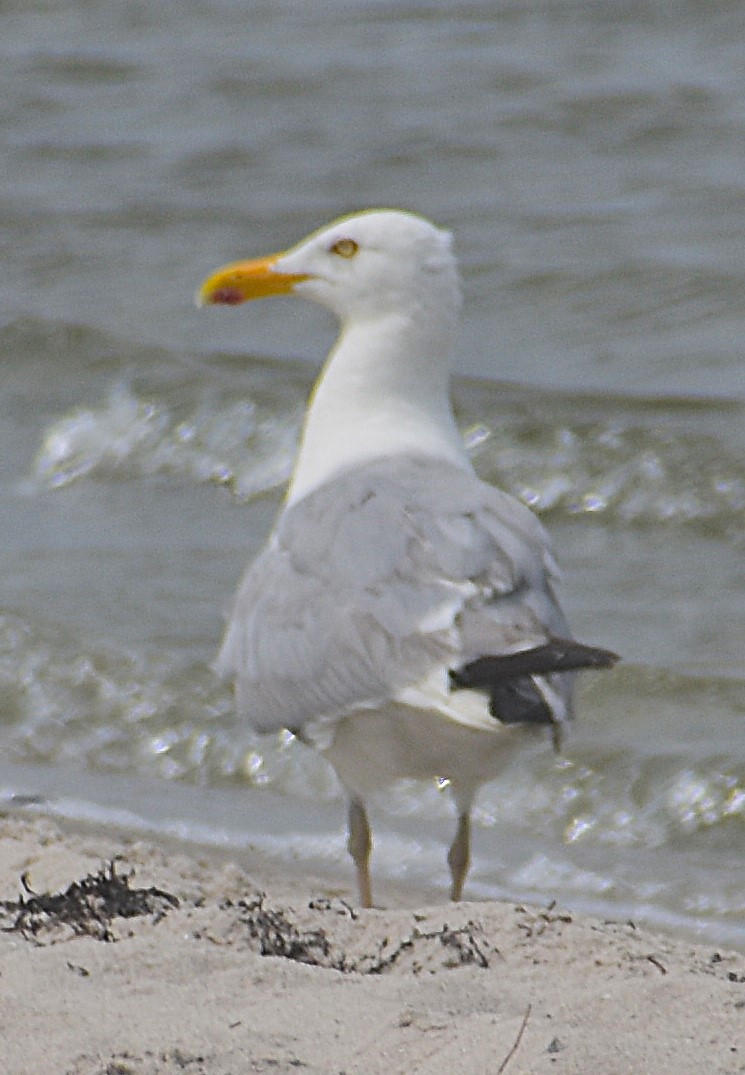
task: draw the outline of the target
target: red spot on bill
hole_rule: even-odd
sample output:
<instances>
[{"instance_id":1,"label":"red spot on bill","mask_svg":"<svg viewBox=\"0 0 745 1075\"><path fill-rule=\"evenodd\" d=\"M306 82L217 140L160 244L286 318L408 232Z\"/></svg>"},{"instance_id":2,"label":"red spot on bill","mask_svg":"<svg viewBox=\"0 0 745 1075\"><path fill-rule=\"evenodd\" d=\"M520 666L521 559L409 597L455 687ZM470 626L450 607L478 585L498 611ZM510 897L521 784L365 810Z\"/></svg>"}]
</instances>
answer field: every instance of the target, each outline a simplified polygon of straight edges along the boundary
<instances>
[{"instance_id":1,"label":"red spot on bill","mask_svg":"<svg viewBox=\"0 0 745 1075\"><path fill-rule=\"evenodd\" d=\"M208 296L207 303L215 304L237 305L244 301L244 296L237 288L223 287L216 290Z\"/></svg>"}]
</instances>

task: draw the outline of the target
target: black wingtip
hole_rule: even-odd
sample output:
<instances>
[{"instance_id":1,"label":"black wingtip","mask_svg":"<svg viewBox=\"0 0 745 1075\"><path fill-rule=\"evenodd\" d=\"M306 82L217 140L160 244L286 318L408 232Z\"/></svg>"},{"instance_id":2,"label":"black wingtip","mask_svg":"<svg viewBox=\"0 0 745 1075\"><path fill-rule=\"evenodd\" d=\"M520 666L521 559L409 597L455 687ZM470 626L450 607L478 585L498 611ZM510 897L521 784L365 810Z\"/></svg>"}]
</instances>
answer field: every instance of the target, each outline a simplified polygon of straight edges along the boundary
<instances>
[{"instance_id":1,"label":"black wingtip","mask_svg":"<svg viewBox=\"0 0 745 1075\"><path fill-rule=\"evenodd\" d=\"M489 710L492 716L504 724L551 725L554 750L561 750L562 726L535 680L537 676L567 673L591 669L605 669L613 666L619 658L614 652L565 639L552 639L543 645L511 654L484 655L458 669L449 671L450 689L474 689L483 691L489 695Z\"/></svg>"},{"instance_id":2,"label":"black wingtip","mask_svg":"<svg viewBox=\"0 0 745 1075\"><path fill-rule=\"evenodd\" d=\"M451 688L490 689L494 684L530 676L593 669L611 668L620 658L612 651L565 639L553 639L541 646L508 654L482 656L458 669L450 671Z\"/></svg>"}]
</instances>

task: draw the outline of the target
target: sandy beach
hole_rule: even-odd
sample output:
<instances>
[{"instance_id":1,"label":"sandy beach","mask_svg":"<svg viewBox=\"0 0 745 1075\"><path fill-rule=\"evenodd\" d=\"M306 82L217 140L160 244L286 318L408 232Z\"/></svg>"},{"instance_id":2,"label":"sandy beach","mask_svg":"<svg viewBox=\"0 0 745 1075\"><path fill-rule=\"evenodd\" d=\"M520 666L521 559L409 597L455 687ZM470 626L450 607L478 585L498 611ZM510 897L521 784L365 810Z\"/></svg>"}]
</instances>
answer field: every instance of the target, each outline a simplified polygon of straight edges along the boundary
<instances>
[{"instance_id":1,"label":"sandy beach","mask_svg":"<svg viewBox=\"0 0 745 1075\"><path fill-rule=\"evenodd\" d=\"M629 921L611 922L582 917L556 906L534 907L510 903L410 906L399 892L392 909L356 910L349 890L318 877L300 877L251 855L240 865L110 835L63 832L52 820L7 816L0 821L0 1026L4 1071L11 1075L242 1075L249 1072L398 1073L425 1072L593 1075L713 1075L745 1071L745 955L656 934Z\"/></svg>"}]
</instances>

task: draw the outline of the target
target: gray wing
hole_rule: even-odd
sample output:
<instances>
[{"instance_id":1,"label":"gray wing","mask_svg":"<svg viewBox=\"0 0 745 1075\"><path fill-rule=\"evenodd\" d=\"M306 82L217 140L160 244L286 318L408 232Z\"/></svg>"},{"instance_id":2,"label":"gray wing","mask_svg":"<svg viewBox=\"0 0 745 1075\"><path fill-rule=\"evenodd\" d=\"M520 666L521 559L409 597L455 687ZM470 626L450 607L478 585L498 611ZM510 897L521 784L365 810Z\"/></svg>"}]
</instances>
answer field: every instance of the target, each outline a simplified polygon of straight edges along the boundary
<instances>
[{"instance_id":1,"label":"gray wing","mask_svg":"<svg viewBox=\"0 0 745 1075\"><path fill-rule=\"evenodd\" d=\"M519 502L454 466L431 460L393 458L353 468L293 505L280 516L271 540L241 581L215 670L235 679L238 709L258 730L301 729L308 721L336 719L357 709L374 708L395 699L414 700L420 683L439 681L443 697L449 693L448 674L480 658L525 651L568 632L550 585L555 572L547 535L535 516ZM550 719L566 720L571 675L552 676L551 706L559 708Z\"/></svg>"}]
</instances>

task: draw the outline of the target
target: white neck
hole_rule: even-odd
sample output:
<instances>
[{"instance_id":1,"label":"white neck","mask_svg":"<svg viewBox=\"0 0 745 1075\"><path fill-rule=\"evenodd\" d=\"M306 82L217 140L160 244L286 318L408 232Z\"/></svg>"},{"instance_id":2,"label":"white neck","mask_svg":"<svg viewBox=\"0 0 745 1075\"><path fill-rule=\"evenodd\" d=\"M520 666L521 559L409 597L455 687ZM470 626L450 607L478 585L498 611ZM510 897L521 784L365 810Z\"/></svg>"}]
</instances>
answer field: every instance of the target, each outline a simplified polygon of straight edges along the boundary
<instances>
[{"instance_id":1,"label":"white neck","mask_svg":"<svg viewBox=\"0 0 745 1075\"><path fill-rule=\"evenodd\" d=\"M285 505L296 502L337 474L355 464L398 454L431 455L470 470L471 466L455 423L450 403L448 370L454 319L447 311L427 311L427 317L413 317L395 313L365 321L354 320L344 326L311 395L294 475Z\"/></svg>"}]
</instances>

